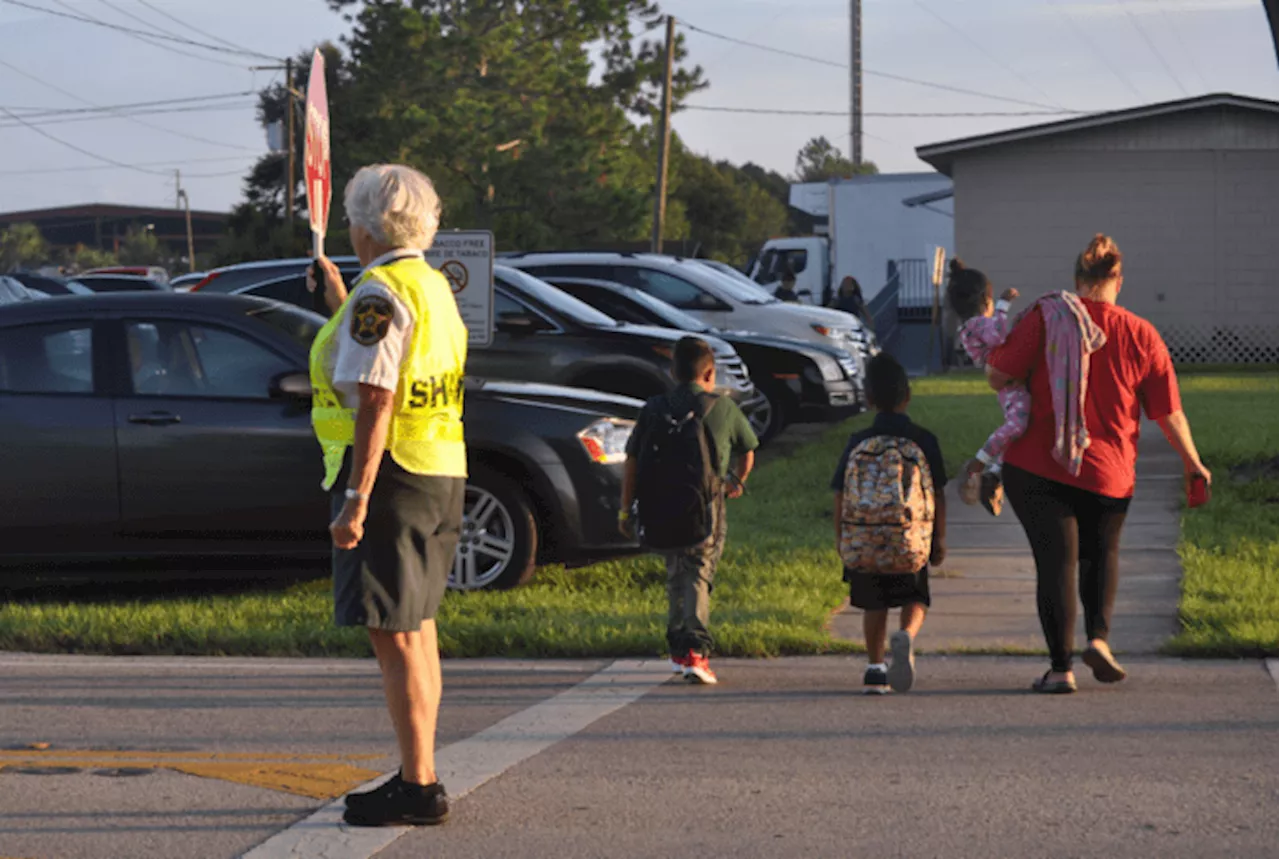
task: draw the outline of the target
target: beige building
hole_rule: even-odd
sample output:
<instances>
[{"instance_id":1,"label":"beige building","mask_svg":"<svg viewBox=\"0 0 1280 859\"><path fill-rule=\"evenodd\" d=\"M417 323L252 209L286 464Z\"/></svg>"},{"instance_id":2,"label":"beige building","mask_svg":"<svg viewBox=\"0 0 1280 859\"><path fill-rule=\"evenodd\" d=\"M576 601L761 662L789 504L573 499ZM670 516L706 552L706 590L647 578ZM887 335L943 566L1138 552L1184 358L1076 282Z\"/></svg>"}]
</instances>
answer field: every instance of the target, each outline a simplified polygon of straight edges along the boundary
<instances>
[{"instance_id":1,"label":"beige building","mask_svg":"<svg viewBox=\"0 0 1280 859\"><path fill-rule=\"evenodd\" d=\"M1277 103L1230 95L1208 95L919 147L918 156L954 180L956 255L987 273L998 289L1016 286L1027 300L1051 290L1070 288L1075 257L1096 231L1113 235L1125 256L1125 281L1120 303L1156 323L1177 361L1192 363L1276 362L1280 330L1280 243L1278 237Z\"/></svg>"}]
</instances>

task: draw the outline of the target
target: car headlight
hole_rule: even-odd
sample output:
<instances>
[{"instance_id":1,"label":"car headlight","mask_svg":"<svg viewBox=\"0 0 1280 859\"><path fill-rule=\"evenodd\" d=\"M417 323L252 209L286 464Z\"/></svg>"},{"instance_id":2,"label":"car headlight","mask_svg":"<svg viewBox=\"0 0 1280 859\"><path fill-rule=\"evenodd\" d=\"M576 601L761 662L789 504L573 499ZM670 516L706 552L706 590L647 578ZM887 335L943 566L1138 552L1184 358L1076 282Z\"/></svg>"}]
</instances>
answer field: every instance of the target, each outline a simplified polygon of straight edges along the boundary
<instances>
[{"instance_id":1,"label":"car headlight","mask_svg":"<svg viewBox=\"0 0 1280 859\"><path fill-rule=\"evenodd\" d=\"M617 464L626 460L626 446L635 425L635 421L613 418L604 418L594 422L576 435L590 459L597 464Z\"/></svg>"},{"instance_id":2,"label":"car headlight","mask_svg":"<svg viewBox=\"0 0 1280 859\"><path fill-rule=\"evenodd\" d=\"M823 381L840 381L844 376L844 372L839 362L827 355L820 353L813 353L808 356L815 362Z\"/></svg>"}]
</instances>

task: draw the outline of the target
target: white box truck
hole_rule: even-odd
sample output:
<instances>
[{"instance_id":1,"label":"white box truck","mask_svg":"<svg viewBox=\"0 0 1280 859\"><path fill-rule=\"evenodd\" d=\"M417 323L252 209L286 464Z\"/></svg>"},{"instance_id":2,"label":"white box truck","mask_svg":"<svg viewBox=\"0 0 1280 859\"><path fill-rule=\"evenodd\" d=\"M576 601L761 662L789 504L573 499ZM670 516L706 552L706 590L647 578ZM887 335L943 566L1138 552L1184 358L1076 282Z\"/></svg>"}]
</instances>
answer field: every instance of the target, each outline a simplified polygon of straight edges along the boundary
<instances>
[{"instance_id":1,"label":"white box truck","mask_svg":"<svg viewBox=\"0 0 1280 859\"><path fill-rule=\"evenodd\" d=\"M932 260L935 247L943 246L949 259L954 253L954 215L951 179L936 172L873 175L791 186L791 204L820 219L827 216L826 235L773 238L766 242L748 270L753 280L772 289L777 285L787 265L796 276L796 289L803 302L826 304L844 276L852 275L860 284L865 300L870 301L887 282L889 263L907 259Z\"/></svg>"}]
</instances>

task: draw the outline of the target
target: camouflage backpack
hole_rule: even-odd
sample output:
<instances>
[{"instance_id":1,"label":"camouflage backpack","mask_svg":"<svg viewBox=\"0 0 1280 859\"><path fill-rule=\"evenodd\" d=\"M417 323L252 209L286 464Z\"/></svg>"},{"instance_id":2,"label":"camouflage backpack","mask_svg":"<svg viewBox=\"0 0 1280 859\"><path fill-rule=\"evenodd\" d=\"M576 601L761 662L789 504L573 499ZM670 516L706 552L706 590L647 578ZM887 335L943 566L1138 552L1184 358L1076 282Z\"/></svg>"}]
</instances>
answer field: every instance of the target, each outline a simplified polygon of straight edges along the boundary
<instances>
[{"instance_id":1,"label":"camouflage backpack","mask_svg":"<svg viewBox=\"0 0 1280 859\"><path fill-rule=\"evenodd\" d=\"M885 574L916 574L927 565L930 554L935 513L935 488L925 455L915 442L901 437L876 436L859 443L851 452L845 474L839 552L846 567L859 572Z\"/></svg>"}]
</instances>

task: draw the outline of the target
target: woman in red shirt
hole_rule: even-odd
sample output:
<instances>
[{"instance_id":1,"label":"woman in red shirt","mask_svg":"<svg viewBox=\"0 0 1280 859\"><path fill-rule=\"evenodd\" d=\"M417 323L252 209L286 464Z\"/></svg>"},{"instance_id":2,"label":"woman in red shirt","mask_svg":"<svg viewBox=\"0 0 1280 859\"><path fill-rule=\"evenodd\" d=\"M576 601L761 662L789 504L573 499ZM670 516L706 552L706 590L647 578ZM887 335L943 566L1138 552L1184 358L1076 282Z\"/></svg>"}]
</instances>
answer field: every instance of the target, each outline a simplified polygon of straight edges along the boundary
<instances>
[{"instance_id":1,"label":"woman in red shirt","mask_svg":"<svg viewBox=\"0 0 1280 859\"><path fill-rule=\"evenodd\" d=\"M1029 312L989 356L986 377L997 391L1012 380L1027 380L1032 402L1029 428L1006 451L1004 473L1005 492L1031 543L1037 570L1037 602L1042 628L1051 657L1051 669L1032 686L1038 693L1070 693L1077 689L1072 667L1077 565L1089 644L1082 657L1100 682L1118 682L1127 676L1108 648L1107 639L1117 584L1120 534L1134 490L1136 453L1141 411L1157 423L1183 462L1186 476L1212 477L1199 458L1181 403L1175 372L1166 345L1152 324L1115 304L1123 283L1121 253L1111 238L1098 234L1076 261L1075 291L1107 342L1090 357L1083 415L1090 439L1078 474L1073 474L1053 456L1056 426L1049 368L1046 359L1046 322L1038 307Z\"/></svg>"}]
</instances>

